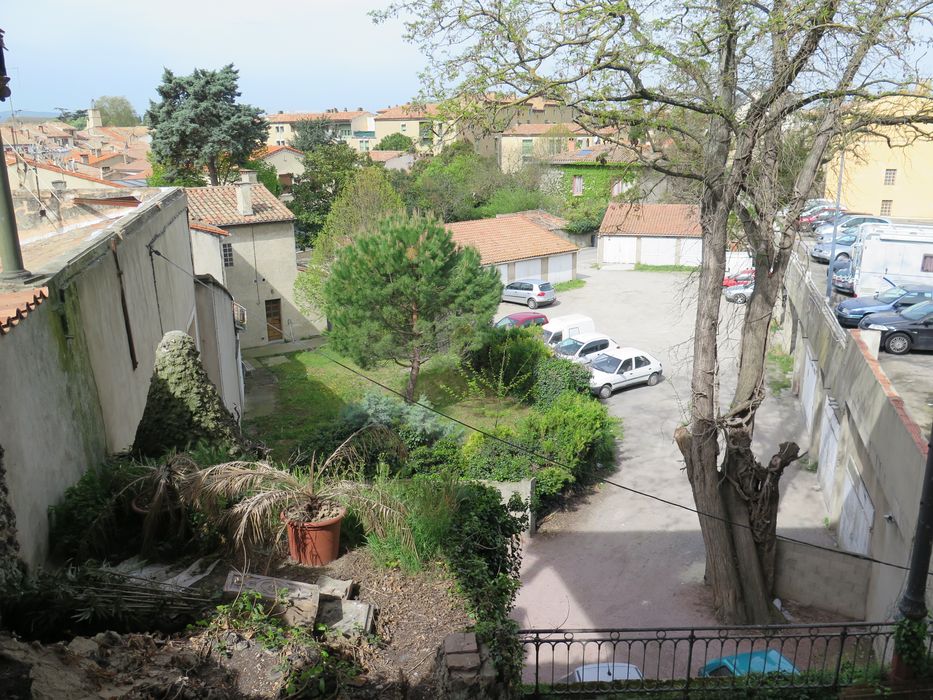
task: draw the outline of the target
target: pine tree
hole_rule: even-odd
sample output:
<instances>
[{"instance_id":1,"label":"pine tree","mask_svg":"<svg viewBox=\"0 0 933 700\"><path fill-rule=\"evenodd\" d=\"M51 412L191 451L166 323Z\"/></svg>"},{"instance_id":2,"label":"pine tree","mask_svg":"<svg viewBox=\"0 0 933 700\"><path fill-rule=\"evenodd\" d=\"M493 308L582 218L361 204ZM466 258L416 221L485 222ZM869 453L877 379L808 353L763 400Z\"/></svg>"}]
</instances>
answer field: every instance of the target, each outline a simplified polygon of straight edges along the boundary
<instances>
[{"instance_id":1,"label":"pine tree","mask_svg":"<svg viewBox=\"0 0 933 700\"><path fill-rule=\"evenodd\" d=\"M501 284L497 271L481 267L479 255L473 248L457 249L449 231L434 220L415 215L410 217L394 217L381 221L378 232L361 238L340 252L324 288L324 309L333 325L331 341L333 347L366 369L381 361L390 360L410 369L405 395L409 402L414 400L419 372L423 364L439 352L465 350L477 341L480 329L489 325L500 300Z\"/></svg>"}]
</instances>

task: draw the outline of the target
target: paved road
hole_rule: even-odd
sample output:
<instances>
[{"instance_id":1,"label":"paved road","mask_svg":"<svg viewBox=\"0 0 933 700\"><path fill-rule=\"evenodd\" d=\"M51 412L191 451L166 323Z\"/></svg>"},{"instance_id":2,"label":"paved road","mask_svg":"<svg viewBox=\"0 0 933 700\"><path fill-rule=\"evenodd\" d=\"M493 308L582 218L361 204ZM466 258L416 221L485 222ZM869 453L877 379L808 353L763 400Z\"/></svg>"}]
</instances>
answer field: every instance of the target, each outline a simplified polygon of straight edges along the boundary
<instances>
[{"instance_id":1,"label":"paved road","mask_svg":"<svg viewBox=\"0 0 933 700\"><path fill-rule=\"evenodd\" d=\"M605 485L575 503L575 509L550 516L527 547L515 617L523 627L641 627L715 624L708 590L703 586L704 550L696 515ZM625 433L614 481L690 506L692 497L680 455L672 439L674 429L686 419L686 403L689 396L692 334L695 306L695 280L686 274L597 270L592 267L593 251L583 251L579 268L587 283L584 288L563 294L558 304L544 310L550 317L582 312L594 318L598 329L622 344L645 349L663 362L665 380L655 387L634 387L616 394L607 401L612 414L623 419ZM825 543L832 543L822 524L824 512L814 476L794 465L785 472L780 520L783 531ZM795 399L767 399L760 412L756 440L759 453L769 455L778 442L791 438L806 446ZM722 330L723 395L734 388L736 362L734 342L744 308L727 305ZM502 304L502 315L521 309L515 304Z\"/></svg>"}]
</instances>

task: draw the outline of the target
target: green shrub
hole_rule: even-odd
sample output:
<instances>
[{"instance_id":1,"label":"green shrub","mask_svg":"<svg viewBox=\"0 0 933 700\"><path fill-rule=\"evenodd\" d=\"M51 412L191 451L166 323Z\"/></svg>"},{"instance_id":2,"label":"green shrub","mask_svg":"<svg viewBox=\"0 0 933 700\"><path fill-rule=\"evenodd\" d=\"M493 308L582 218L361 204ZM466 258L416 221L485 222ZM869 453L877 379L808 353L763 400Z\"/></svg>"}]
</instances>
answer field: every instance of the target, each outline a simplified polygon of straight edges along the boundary
<instances>
[{"instance_id":1,"label":"green shrub","mask_svg":"<svg viewBox=\"0 0 933 700\"><path fill-rule=\"evenodd\" d=\"M410 451L403 474L408 475L423 474L428 475L451 474L458 475L462 473L463 469L461 446L459 439L452 437L447 437L439 440L432 445L421 445Z\"/></svg>"},{"instance_id":2,"label":"green shrub","mask_svg":"<svg viewBox=\"0 0 933 700\"><path fill-rule=\"evenodd\" d=\"M366 424L366 416L360 413L349 413L319 424L308 435L298 446L297 452L303 460L315 456L323 458L333 453L347 438Z\"/></svg>"},{"instance_id":3,"label":"green shrub","mask_svg":"<svg viewBox=\"0 0 933 700\"><path fill-rule=\"evenodd\" d=\"M490 218L499 215L545 208L551 205L551 199L546 193L536 189L532 190L517 188L503 188L494 192L486 203L476 210L480 218Z\"/></svg>"},{"instance_id":4,"label":"green shrub","mask_svg":"<svg viewBox=\"0 0 933 700\"><path fill-rule=\"evenodd\" d=\"M550 356L548 348L540 338L538 329L518 328L492 328L487 331L480 347L468 354L467 365L475 375L472 379L488 392L497 395L506 393L522 400L529 398L534 384L535 369L540 361Z\"/></svg>"},{"instance_id":5,"label":"green shrub","mask_svg":"<svg viewBox=\"0 0 933 700\"><path fill-rule=\"evenodd\" d=\"M536 404L547 404L556 400L560 395L566 391L585 393L589 392L589 384L590 372L585 366L563 358L550 356L539 360L535 369L533 397Z\"/></svg>"},{"instance_id":6,"label":"green shrub","mask_svg":"<svg viewBox=\"0 0 933 700\"><path fill-rule=\"evenodd\" d=\"M418 402L423 405L409 404L397 397L376 392L368 392L359 403L345 407L341 412L341 418L351 425L363 425L374 424L386 426L396 431L410 449L432 444L440 439L459 435L461 431L459 427L442 418L424 406L430 406L428 399L422 395Z\"/></svg>"},{"instance_id":7,"label":"green shrub","mask_svg":"<svg viewBox=\"0 0 933 700\"><path fill-rule=\"evenodd\" d=\"M501 427L491 432L498 440L481 433L473 433L462 446L462 462L463 476L468 479L485 479L497 481L517 481L530 477L535 469L535 460L526 452L499 441L504 440L508 443L534 450L533 446L523 445L515 431L509 428Z\"/></svg>"}]
</instances>

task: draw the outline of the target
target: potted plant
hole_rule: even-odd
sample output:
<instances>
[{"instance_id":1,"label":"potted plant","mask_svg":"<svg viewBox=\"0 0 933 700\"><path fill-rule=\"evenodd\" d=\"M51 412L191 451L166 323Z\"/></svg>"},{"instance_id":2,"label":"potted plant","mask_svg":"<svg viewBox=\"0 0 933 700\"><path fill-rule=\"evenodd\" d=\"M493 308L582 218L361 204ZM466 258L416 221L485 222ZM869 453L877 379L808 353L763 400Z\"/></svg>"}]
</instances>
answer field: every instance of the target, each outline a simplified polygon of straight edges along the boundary
<instances>
[{"instance_id":1,"label":"potted plant","mask_svg":"<svg viewBox=\"0 0 933 700\"><path fill-rule=\"evenodd\" d=\"M341 524L348 505L355 507L366 530L379 530L387 525L406 531L404 506L383 492L382 498L374 498L369 485L360 478L358 468L371 448L399 450L403 448L397 436L381 426L367 426L353 433L323 462L312 456L307 465L294 467L277 466L266 462L235 461L210 467L193 475L188 485L192 501L228 526L231 536L231 543L248 558L249 550L256 545L278 543L283 533L287 534L290 556L299 563L314 566L326 565L337 557Z\"/></svg>"}]
</instances>

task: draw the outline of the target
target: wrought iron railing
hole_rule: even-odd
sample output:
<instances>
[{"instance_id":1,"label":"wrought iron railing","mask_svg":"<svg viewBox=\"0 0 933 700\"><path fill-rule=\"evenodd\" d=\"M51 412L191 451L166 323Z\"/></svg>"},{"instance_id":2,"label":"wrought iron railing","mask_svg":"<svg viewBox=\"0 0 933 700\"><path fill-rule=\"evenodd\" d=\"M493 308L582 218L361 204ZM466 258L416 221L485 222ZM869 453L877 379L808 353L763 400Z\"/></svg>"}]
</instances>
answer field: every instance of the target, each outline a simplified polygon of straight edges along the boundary
<instances>
[{"instance_id":1,"label":"wrought iron railing","mask_svg":"<svg viewBox=\"0 0 933 700\"><path fill-rule=\"evenodd\" d=\"M524 652L523 682L526 695L541 698L571 696L611 697L648 696L671 698L708 698L760 689L774 689L776 697L793 690L834 689L878 680L887 672L893 647L894 623L854 623L755 627L563 630L524 630L519 633ZM933 639L927 649L933 650Z\"/></svg>"}]
</instances>

